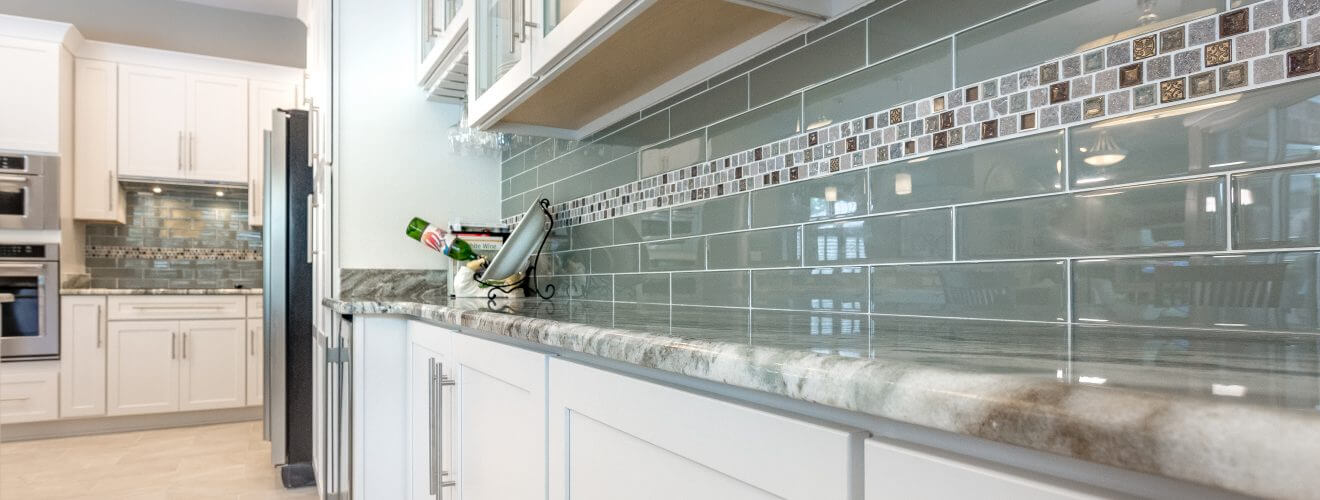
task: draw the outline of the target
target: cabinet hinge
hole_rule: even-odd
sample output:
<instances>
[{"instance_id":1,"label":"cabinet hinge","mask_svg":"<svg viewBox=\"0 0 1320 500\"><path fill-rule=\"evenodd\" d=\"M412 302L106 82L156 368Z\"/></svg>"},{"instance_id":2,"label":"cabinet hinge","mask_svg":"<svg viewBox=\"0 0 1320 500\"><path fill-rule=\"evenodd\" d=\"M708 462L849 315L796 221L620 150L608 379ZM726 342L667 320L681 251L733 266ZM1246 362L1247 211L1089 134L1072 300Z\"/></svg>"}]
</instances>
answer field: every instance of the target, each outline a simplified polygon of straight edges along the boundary
<instances>
[{"instance_id":1,"label":"cabinet hinge","mask_svg":"<svg viewBox=\"0 0 1320 500\"><path fill-rule=\"evenodd\" d=\"M334 364L342 364L349 361L349 354L347 349L342 347L326 347L326 362Z\"/></svg>"}]
</instances>

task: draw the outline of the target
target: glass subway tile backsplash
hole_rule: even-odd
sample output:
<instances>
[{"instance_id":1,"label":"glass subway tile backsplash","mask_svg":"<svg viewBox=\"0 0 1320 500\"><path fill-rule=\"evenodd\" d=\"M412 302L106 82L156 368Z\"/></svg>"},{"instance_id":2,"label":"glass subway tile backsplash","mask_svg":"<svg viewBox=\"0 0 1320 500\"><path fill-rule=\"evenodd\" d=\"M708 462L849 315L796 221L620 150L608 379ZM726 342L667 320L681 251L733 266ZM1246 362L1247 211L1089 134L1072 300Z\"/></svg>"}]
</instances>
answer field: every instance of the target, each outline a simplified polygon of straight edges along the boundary
<instances>
[{"instance_id":1,"label":"glass subway tile backsplash","mask_svg":"<svg viewBox=\"0 0 1320 500\"><path fill-rule=\"evenodd\" d=\"M1274 54L1253 44L1274 25L1289 22L1320 26L1320 13L1296 20L1282 1L1283 20L1243 34L1218 34L1218 15L1230 7L1222 0L1178 0L1141 7L1124 0L993 0L978 2L883 0L800 36L580 141L518 137L504 161L505 217L514 217L543 195L570 215L546 247L553 281L572 299L614 301L616 306L669 315L668 304L729 309L730 324L813 321L812 330L840 335L839 354L884 348L889 337L921 333L952 347L998 342L1005 331L1035 356L1023 368L1056 370L1076 338L1079 352L1103 347L1106 331L1137 338L1149 331L1246 329L1286 336L1319 332L1320 246L1320 77L1320 68L1287 64L1288 52L1312 50L1319 39ZM1232 39L1232 60L1207 67L1203 44Z\"/></svg>"},{"instance_id":2,"label":"glass subway tile backsplash","mask_svg":"<svg viewBox=\"0 0 1320 500\"><path fill-rule=\"evenodd\" d=\"M249 228L245 190L225 190L225 197L217 197L215 188L164 186L161 193L153 193L148 185L126 184L126 224L89 223L86 227L87 240L85 250L91 288L258 288L262 287L262 234L260 228Z\"/></svg>"}]
</instances>

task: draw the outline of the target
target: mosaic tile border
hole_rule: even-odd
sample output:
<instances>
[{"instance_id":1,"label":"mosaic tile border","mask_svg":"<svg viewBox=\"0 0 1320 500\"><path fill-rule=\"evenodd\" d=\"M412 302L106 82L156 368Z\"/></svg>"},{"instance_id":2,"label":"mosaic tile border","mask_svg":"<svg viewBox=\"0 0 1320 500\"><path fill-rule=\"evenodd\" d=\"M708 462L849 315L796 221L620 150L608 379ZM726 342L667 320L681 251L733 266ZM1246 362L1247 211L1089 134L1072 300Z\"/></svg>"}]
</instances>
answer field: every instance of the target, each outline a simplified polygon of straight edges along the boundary
<instances>
[{"instance_id":1,"label":"mosaic tile border","mask_svg":"<svg viewBox=\"0 0 1320 500\"><path fill-rule=\"evenodd\" d=\"M86 258L118 258L164 260L211 260L234 261L262 261L262 250L210 248L177 248L155 247L103 246L87 246L85 250Z\"/></svg>"},{"instance_id":2,"label":"mosaic tile border","mask_svg":"<svg viewBox=\"0 0 1320 500\"><path fill-rule=\"evenodd\" d=\"M591 195L552 205L558 225L565 227L595 222L870 166L879 165L1144 112L1320 75L1320 2L1310 0L1271 0L1126 39L1106 46L1057 58L1038 65L757 147L643 179ZM516 224L522 215L505 218L505 223Z\"/></svg>"}]
</instances>

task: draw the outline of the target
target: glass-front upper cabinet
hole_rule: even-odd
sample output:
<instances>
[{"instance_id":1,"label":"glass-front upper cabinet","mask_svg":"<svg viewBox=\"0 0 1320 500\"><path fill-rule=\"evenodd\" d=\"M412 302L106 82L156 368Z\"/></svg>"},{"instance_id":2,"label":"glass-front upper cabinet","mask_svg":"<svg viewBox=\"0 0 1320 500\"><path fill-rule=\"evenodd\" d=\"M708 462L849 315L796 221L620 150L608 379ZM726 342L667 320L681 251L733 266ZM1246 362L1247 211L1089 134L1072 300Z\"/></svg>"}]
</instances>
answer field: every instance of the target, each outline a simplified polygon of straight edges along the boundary
<instances>
[{"instance_id":1,"label":"glass-front upper cabinet","mask_svg":"<svg viewBox=\"0 0 1320 500\"><path fill-rule=\"evenodd\" d=\"M437 42L447 33L457 17L465 0L420 0L421 10L420 16L421 44L420 57L424 62L431 54L433 49L437 48Z\"/></svg>"},{"instance_id":2,"label":"glass-front upper cabinet","mask_svg":"<svg viewBox=\"0 0 1320 500\"><path fill-rule=\"evenodd\" d=\"M551 71L555 65L572 55L573 49L580 46L584 40L602 30L628 8L644 9L655 0L533 0L542 4L541 14L537 32L536 49L534 53L533 72L537 75L544 75Z\"/></svg>"},{"instance_id":3,"label":"glass-front upper cabinet","mask_svg":"<svg viewBox=\"0 0 1320 500\"><path fill-rule=\"evenodd\" d=\"M460 101L466 98L466 77L469 48L468 36L473 0L419 0L417 24L419 42L417 76L419 85L435 98Z\"/></svg>"},{"instance_id":4,"label":"glass-front upper cabinet","mask_svg":"<svg viewBox=\"0 0 1320 500\"><path fill-rule=\"evenodd\" d=\"M539 14L539 4L526 0L466 0L474 3L471 42L472 67L469 73L469 119L477 124L491 116L535 80L531 70L532 28L537 24L529 20L536 18L528 14ZM528 12L529 6L538 12Z\"/></svg>"}]
</instances>

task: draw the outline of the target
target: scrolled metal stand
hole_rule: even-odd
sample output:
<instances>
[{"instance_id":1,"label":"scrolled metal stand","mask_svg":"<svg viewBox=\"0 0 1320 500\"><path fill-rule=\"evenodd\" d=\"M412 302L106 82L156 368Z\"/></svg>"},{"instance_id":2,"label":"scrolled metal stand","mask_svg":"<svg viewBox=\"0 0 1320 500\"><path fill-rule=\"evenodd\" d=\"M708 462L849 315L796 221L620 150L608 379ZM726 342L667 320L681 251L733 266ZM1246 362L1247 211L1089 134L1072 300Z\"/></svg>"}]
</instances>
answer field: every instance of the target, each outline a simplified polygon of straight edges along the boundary
<instances>
[{"instance_id":1,"label":"scrolled metal stand","mask_svg":"<svg viewBox=\"0 0 1320 500\"><path fill-rule=\"evenodd\" d=\"M530 264L521 278L517 281L509 284L499 285L484 281L479 278L473 278L477 282L488 287L488 298L492 307L498 297L497 293L509 294L515 290L521 289L525 291L524 296L534 295L544 300L548 300L555 295L555 286L551 283L545 284L544 290L538 285L537 267L546 242L554 227L554 218L549 209L550 203L549 199L541 198L538 203L545 214L549 223L536 252L533 256Z\"/></svg>"}]
</instances>

